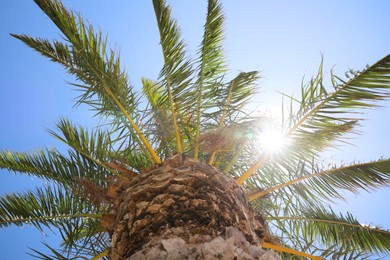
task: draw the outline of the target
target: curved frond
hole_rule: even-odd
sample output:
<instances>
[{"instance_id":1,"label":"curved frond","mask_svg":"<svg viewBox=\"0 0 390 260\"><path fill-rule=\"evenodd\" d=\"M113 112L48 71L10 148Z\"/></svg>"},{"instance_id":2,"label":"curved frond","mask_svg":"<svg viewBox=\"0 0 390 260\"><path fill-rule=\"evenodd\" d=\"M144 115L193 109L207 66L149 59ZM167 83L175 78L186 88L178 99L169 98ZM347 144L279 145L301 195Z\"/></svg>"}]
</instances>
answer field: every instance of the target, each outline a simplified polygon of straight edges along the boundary
<instances>
[{"instance_id":1,"label":"curved frond","mask_svg":"<svg viewBox=\"0 0 390 260\"><path fill-rule=\"evenodd\" d=\"M153 136L153 143L158 147L157 149L158 153L163 155L166 158L172 155L175 151L175 133L173 127L173 122L171 111L168 104L165 101L167 100L166 95L163 90L162 86L151 80L150 79L142 78L143 89L143 93L147 98L149 107L147 108L150 112L150 114L145 122L148 127L148 136Z\"/></svg>"},{"instance_id":2,"label":"curved frond","mask_svg":"<svg viewBox=\"0 0 390 260\"><path fill-rule=\"evenodd\" d=\"M96 256L100 254L110 247L110 239L109 235L104 228L100 225L100 219L91 219L87 221L81 219L77 219L72 222L62 226L59 230L63 240L61 244L61 251L63 255L72 256L77 256L78 258L85 257L91 259Z\"/></svg>"},{"instance_id":3,"label":"curved frond","mask_svg":"<svg viewBox=\"0 0 390 260\"><path fill-rule=\"evenodd\" d=\"M199 57L198 60L198 77L196 83L197 92L196 111L196 122L194 156L196 160L198 157L198 143L201 125L201 114L206 104L212 97L209 93L214 93L213 89L217 88L219 79L225 71L225 62L223 58L223 49L221 43L223 39L223 28L224 18L221 5L217 0L209 0L208 4L206 20L204 27L204 33L202 42L198 52Z\"/></svg>"},{"instance_id":4,"label":"curved frond","mask_svg":"<svg viewBox=\"0 0 390 260\"><path fill-rule=\"evenodd\" d=\"M346 215L337 214L330 209L328 210L322 207L311 207L299 213L299 215L293 216L280 216L270 217L270 219L276 220L281 222L290 228L287 229L294 232L293 233L302 235L306 241L319 241L321 245L330 248L336 244L341 252L348 246L352 250L356 250L361 252L378 254L381 253L390 253L390 230L384 230L378 227L362 224L348 212Z\"/></svg>"},{"instance_id":5,"label":"curved frond","mask_svg":"<svg viewBox=\"0 0 390 260\"><path fill-rule=\"evenodd\" d=\"M373 65L360 72L356 72L353 78L346 82L332 74L332 82L334 89L333 93L328 93L323 85L322 64L316 77L312 79L308 85L302 87L302 95L299 110L295 113L289 116L289 120L285 123L288 129L285 136L291 136L294 141L298 143L302 141L305 145L298 145L293 149L308 150L313 154L320 152L324 147L328 147L329 143L340 138L344 134L351 131L361 119L361 115L362 109L371 108L377 106L377 102L390 96L390 54ZM309 140L313 145L308 145Z\"/></svg>"},{"instance_id":6,"label":"curved frond","mask_svg":"<svg viewBox=\"0 0 390 260\"><path fill-rule=\"evenodd\" d=\"M242 72L238 75L231 81L227 84L223 85L219 88L216 88L212 91L214 98L212 99L213 103L218 104L214 107L218 110L212 113L217 117L218 123L217 129L221 129L223 125L227 125L237 120L238 119L234 116L240 113L245 105L255 93L256 89L256 85L255 84L259 77L259 72L255 71L250 72ZM213 152L209 158L209 164L213 164L216 152Z\"/></svg>"},{"instance_id":7,"label":"curved frond","mask_svg":"<svg viewBox=\"0 0 390 260\"><path fill-rule=\"evenodd\" d=\"M57 124L57 128L62 132L62 136L55 132L49 130L50 134L54 137L68 145L81 155L95 164L105 169L120 178L125 178L123 174L112 169L106 164L107 160L107 157L111 151L109 147L111 142L106 135L104 135L101 133L94 134L94 133L91 134L92 138L89 138L89 134L87 130L81 127L76 128L76 126L66 119L61 119Z\"/></svg>"},{"instance_id":8,"label":"curved frond","mask_svg":"<svg viewBox=\"0 0 390 260\"><path fill-rule=\"evenodd\" d=\"M54 181L63 185L73 185L77 180L84 179L100 183L105 182L109 171L103 169L91 160L88 160L79 153L69 152L69 156L67 157L61 154L55 149L39 150L28 153L24 153L5 151L0 151L0 168L15 172L36 176L43 179Z\"/></svg>"},{"instance_id":9,"label":"curved frond","mask_svg":"<svg viewBox=\"0 0 390 260\"><path fill-rule=\"evenodd\" d=\"M35 249L31 248L29 249L34 253L27 253L31 256L37 259L48 260L76 260L79 258L75 257L71 257L67 256L65 257L63 252L58 250L57 250L49 245L45 242L43 242L43 245L52 253L50 254L43 253Z\"/></svg>"},{"instance_id":10,"label":"curved frond","mask_svg":"<svg viewBox=\"0 0 390 260\"><path fill-rule=\"evenodd\" d=\"M5 227L13 224L21 227L24 224L31 224L41 230L43 226L49 227L53 226L58 227L64 222L70 219L85 218L83 219L96 218L101 218L101 210L95 208L85 200L66 191L59 188L48 187L44 188L38 188L34 191L30 191L19 194L13 193L0 198L0 227Z\"/></svg>"},{"instance_id":11,"label":"curved frond","mask_svg":"<svg viewBox=\"0 0 390 260\"><path fill-rule=\"evenodd\" d=\"M360 189L368 191L380 188L388 185L390 181L390 158L376 161L365 163L359 163L337 168L325 169L321 169L313 165L308 166L304 163L298 166L296 170L301 177L291 180L289 180L260 192L250 195L247 199L252 200L264 196L274 191L290 186L291 191L294 195L298 189L301 193L306 191L326 199L329 200L336 198L342 199L344 197L339 193L341 189L356 192ZM303 181L305 185L293 186Z\"/></svg>"},{"instance_id":12,"label":"curved frond","mask_svg":"<svg viewBox=\"0 0 390 260\"><path fill-rule=\"evenodd\" d=\"M175 21L171 16L171 10L164 0L153 0L153 3L157 21L158 28L160 33L160 44L161 44L164 61L164 66L160 74L161 84L167 92L167 96L171 111L177 143L177 152L182 154L182 142L177 119L178 116L182 116L183 111L188 107L186 104L190 98L189 84L191 80L192 70L190 62L186 56L184 43L180 38L180 30Z\"/></svg>"},{"instance_id":13,"label":"curved frond","mask_svg":"<svg viewBox=\"0 0 390 260\"><path fill-rule=\"evenodd\" d=\"M135 116L134 109L138 105L136 96L128 82L126 73L122 70L118 54L113 50L107 51L107 41L103 36L101 32L96 33L91 25L86 25L80 15L76 15L73 11L69 12L60 1L35 0L37 4L62 32L65 38L71 45L70 46L55 40L53 44L46 40L35 38L25 35L12 35L51 60L59 63L65 67L69 74L76 76L77 80L83 81L85 85L77 84L72 84L81 88L84 92L78 99L78 103L86 103L97 109L98 113L104 116L124 116L129 122L129 130L133 132L138 136L140 144L146 148L155 162L159 163L161 161L144 136L134 120ZM97 96L97 100L91 99Z\"/></svg>"},{"instance_id":14,"label":"curved frond","mask_svg":"<svg viewBox=\"0 0 390 260\"><path fill-rule=\"evenodd\" d=\"M220 120L220 125L224 123L228 118L232 119L238 113L242 112L242 109L246 106L257 90L257 86L256 83L260 76L258 71L252 71L250 72L241 72L233 79L228 83L221 85L220 84L220 88L215 88L212 96L214 97L213 102L219 106L219 110L213 114L217 114Z\"/></svg>"},{"instance_id":15,"label":"curved frond","mask_svg":"<svg viewBox=\"0 0 390 260\"><path fill-rule=\"evenodd\" d=\"M37 259L52 260L68 260L87 259L91 259L95 260L100 259L108 259L107 256L107 250L101 249L105 251L99 251L99 249L95 248L94 244L90 245L91 247L90 249L86 248L86 252L68 252L61 249L56 249L51 246L46 242L43 242L43 244L50 252L50 254L43 253L38 250L31 248L29 249L33 252L28 254ZM96 241L96 245L100 243L100 241Z\"/></svg>"}]
</instances>

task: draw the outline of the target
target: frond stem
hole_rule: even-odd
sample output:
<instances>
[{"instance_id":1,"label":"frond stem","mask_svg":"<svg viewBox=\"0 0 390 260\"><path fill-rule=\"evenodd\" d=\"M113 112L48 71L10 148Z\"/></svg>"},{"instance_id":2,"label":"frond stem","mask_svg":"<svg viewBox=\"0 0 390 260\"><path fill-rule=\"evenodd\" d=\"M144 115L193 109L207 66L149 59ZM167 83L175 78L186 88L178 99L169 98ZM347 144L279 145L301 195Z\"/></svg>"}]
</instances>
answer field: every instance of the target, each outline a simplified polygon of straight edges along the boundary
<instances>
[{"instance_id":1,"label":"frond stem","mask_svg":"<svg viewBox=\"0 0 390 260\"><path fill-rule=\"evenodd\" d=\"M152 158L155 163L159 164L162 162L161 161L157 154L152 147L140 130L136 124L126 110L121 103L113 93L104 80L103 78L102 80L103 86L105 90L108 94L114 101L125 116L128 120L138 136L141 140L147 149Z\"/></svg>"},{"instance_id":2,"label":"frond stem","mask_svg":"<svg viewBox=\"0 0 390 260\"><path fill-rule=\"evenodd\" d=\"M162 51L165 70L165 76L167 83L167 91L172 117L173 122L175 131L175 135L177 143L177 151L180 155L181 154L183 153L182 148L181 138L178 125L177 122L176 113L177 113L171 91L171 73L167 67L167 60L168 60L166 51L162 43L163 41L163 33L161 28L160 21L159 22L160 17L157 17L157 20L160 37ZM155 9L156 11L156 6Z\"/></svg>"},{"instance_id":3,"label":"frond stem","mask_svg":"<svg viewBox=\"0 0 390 260\"><path fill-rule=\"evenodd\" d=\"M259 161L258 161L253 165L245 172L239 177L236 179L236 183L241 186L254 172L260 168L267 162L268 158L269 157L264 154L263 155Z\"/></svg>"},{"instance_id":4,"label":"frond stem","mask_svg":"<svg viewBox=\"0 0 390 260\"><path fill-rule=\"evenodd\" d=\"M91 260L96 260L101 259L106 256L107 256L109 251L108 250L107 248L106 250L105 250L99 254L93 257Z\"/></svg>"},{"instance_id":5,"label":"frond stem","mask_svg":"<svg viewBox=\"0 0 390 260\"><path fill-rule=\"evenodd\" d=\"M175 131L175 134L177 142L177 151L180 155L181 154L183 153L182 149L181 138L177 122L176 116L176 112L175 105L173 101L173 96L172 98L170 82L167 78L167 84L168 94L170 102L171 108L172 117Z\"/></svg>"},{"instance_id":6,"label":"frond stem","mask_svg":"<svg viewBox=\"0 0 390 260\"><path fill-rule=\"evenodd\" d=\"M265 248L267 248L281 252L283 252L308 258L318 260L323 260L324 258L319 257L311 255L301 252L285 247L278 245L273 244L265 242L263 244L264 249Z\"/></svg>"}]
</instances>

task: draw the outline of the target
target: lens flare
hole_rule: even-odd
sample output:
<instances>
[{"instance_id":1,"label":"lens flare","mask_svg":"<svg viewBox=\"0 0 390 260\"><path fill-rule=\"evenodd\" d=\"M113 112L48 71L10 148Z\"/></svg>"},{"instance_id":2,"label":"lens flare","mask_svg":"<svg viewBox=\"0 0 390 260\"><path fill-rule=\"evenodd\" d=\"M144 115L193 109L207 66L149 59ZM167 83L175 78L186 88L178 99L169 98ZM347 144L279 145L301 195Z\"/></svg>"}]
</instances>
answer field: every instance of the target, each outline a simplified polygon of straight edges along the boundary
<instances>
[{"instance_id":1,"label":"lens flare","mask_svg":"<svg viewBox=\"0 0 390 260\"><path fill-rule=\"evenodd\" d=\"M273 154L282 152L284 148L288 146L289 144L289 139L282 133L276 129L266 129L260 136L260 141L261 147L265 152Z\"/></svg>"}]
</instances>

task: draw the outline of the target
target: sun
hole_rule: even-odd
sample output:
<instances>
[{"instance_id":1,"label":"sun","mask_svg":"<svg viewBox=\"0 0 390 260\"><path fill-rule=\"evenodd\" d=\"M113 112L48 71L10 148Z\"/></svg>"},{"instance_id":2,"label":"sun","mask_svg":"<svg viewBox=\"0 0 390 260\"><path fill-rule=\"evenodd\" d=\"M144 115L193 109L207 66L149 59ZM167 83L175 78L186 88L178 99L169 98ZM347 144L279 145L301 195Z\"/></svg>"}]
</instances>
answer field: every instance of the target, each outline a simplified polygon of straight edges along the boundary
<instances>
[{"instance_id":1,"label":"sun","mask_svg":"<svg viewBox=\"0 0 390 260\"><path fill-rule=\"evenodd\" d=\"M276 154L280 153L288 146L290 142L288 138L278 129L274 128L266 128L259 136L259 140L261 148L261 149L267 153L272 154Z\"/></svg>"}]
</instances>

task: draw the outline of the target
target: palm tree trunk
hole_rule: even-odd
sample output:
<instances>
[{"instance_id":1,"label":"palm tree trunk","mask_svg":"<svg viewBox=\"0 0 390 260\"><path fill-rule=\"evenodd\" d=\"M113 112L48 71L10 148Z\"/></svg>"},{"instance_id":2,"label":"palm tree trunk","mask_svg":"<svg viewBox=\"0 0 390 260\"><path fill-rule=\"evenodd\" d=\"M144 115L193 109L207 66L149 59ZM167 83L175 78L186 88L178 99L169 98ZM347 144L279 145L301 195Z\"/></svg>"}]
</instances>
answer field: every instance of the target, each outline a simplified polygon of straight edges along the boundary
<instances>
[{"instance_id":1,"label":"palm tree trunk","mask_svg":"<svg viewBox=\"0 0 390 260\"><path fill-rule=\"evenodd\" d=\"M114 260L131 259L260 259L265 254L269 256L274 255L276 259L280 259L273 251L262 251L261 246L265 235L263 218L254 211L248 202L242 190L233 179L209 165L187 157L178 155L166 160L159 166L128 181L122 181L114 182L107 192L113 204L112 214L103 217L103 225L107 227L111 235L110 259Z\"/></svg>"}]
</instances>

